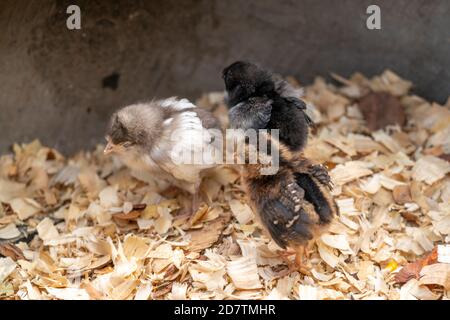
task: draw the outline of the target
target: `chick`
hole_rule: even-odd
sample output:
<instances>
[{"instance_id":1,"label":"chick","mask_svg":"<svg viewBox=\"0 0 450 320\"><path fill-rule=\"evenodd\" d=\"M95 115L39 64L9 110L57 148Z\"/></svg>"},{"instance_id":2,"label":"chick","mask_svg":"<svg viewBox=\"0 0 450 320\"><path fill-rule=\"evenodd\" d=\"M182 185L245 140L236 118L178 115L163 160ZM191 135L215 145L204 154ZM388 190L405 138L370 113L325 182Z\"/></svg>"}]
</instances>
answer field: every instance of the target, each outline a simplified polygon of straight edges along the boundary
<instances>
[{"instance_id":1,"label":"chick","mask_svg":"<svg viewBox=\"0 0 450 320\"><path fill-rule=\"evenodd\" d=\"M298 96L300 95L299 90L294 89L291 85L281 78L276 76L254 64L243 61L237 61L224 69L222 75L225 84L227 95L226 102L230 109L229 116L233 127L244 129L279 129L279 136L281 141L292 151L300 151L306 146L308 135L308 127L314 123L306 113L306 105Z\"/></svg>"},{"instance_id":2,"label":"chick","mask_svg":"<svg viewBox=\"0 0 450 320\"><path fill-rule=\"evenodd\" d=\"M309 246L314 243L314 239L323 233L337 211L337 207L329 191L330 181L329 176L322 170L317 170L317 166L304 157L299 153L293 153L283 144L279 142L276 149L279 155L279 169L274 175L261 175L263 164L244 164L242 181L251 204L262 224L277 244L284 249L291 247L296 253L295 263L300 267L302 266L303 258ZM270 143L278 143L269 137L268 137Z\"/></svg>"},{"instance_id":3,"label":"chick","mask_svg":"<svg viewBox=\"0 0 450 320\"><path fill-rule=\"evenodd\" d=\"M204 171L215 166L213 162L202 162L203 152L207 152L214 147L212 143L213 137L207 129L220 130L220 125L216 118L206 110L198 108L188 100L172 97L167 99L129 105L115 112L111 117L106 138L108 143L103 153L108 154L113 153L117 155L125 165L138 172L149 172L153 175L189 192L194 195L193 210L197 207L197 194ZM186 154L188 158L183 158Z\"/></svg>"}]
</instances>

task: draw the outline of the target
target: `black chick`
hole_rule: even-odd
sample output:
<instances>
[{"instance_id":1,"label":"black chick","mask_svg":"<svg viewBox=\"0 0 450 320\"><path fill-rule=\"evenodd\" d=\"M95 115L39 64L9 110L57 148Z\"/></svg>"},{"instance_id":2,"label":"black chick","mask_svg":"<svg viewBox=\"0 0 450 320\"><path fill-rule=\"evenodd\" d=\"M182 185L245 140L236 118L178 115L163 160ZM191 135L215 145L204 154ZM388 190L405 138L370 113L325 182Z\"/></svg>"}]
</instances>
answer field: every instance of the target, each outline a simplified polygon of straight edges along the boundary
<instances>
[{"instance_id":1,"label":"black chick","mask_svg":"<svg viewBox=\"0 0 450 320\"><path fill-rule=\"evenodd\" d=\"M294 89L289 83L256 65L245 61L237 61L223 70L223 77L227 93L226 103L230 109L229 116L233 128L250 129L279 129L279 133L280 141L284 143L291 151L299 151L303 149L307 143L308 131L308 127L314 123L306 113L306 104L302 100L298 98L299 94L298 90Z\"/></svg>"},{"instance_id":2,"label":"black chick","mask_svg":"<svg viewBox=\"0 0 450 320\"><path fill-rule=\"evenodd\" d=\"M242 181L251 204L262 224L277 244L284 249L289 247L295 250L297 266L301 267L305 251L315 238L325 231L330 222L337 212L337 207L329 191L330 179L326 171L322 169L320 165L315 165L299 153L293 153L280 142L275 149L279 155L279 171L272 175L261 175L263 164L245 164L243 170ZM278 143L272 139L269 143Z\"/></svg>"}]
</instances>

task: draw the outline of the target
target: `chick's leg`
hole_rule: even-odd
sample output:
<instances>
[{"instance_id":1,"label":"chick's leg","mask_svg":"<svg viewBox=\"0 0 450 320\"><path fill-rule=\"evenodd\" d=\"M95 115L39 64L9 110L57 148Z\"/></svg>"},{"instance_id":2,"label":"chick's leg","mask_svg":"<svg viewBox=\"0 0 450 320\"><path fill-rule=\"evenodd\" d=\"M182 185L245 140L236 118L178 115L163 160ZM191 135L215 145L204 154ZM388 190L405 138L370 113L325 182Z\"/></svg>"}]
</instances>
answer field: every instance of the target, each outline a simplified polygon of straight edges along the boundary
<instances>
[{"instance_id":1,"label":"chick's leg","mask_svg":"<svg viewBox=\"0 0 450 320\"><path fill-rule=\"evenodd\" d=\"M309 254L309 252L305 246L299 246L295 248L296 252L295 261L296 266L299 272L306 275L311 275L311 274L308 267L305 262L306 261Z\"/></svg>"},{"instance_id":2,"label":"chick's leg","mask_svg":"<svg viewBox=\"0 0 450 320\"><path fill-rule=\"evenodd\" d=\"M293 272L299 271L298 270L298 269L294 261L294 263L288 258L291 256L296 254L296 252L294 251L284 250L286 251L279 251L278 254L279 256L287 266L289 268L278 275L281 277L287 276Z\"/></svg>"},{"instance_id":3,"label":"chick's leg","mask_svg":"<svg viewBox=\"0 0 450 320\"><path fill-rule=\"evenodd\" d=\"M200 187L201 181L192 184L190 184L188 188L185 188L189 191L190 195L190 207L187 203L186 210L190 216L194 215L199 209L202 202L201 191Z\"/></svg>"},{"instance_id":4,"label":"chick's leg","mask_svg":"<svg viewBox=\"0 0 450 320\"><path fill-rule=\"evenodd\" d=\"M299 268L303 266L303 262L305 249L303 246L298 246L300 247L296 248L295 262L296 264Z\"/></svg>"},{"instance_id":5,"label":"chick's leg","mask_svg":"<svg viewBox=\"0 0 450 320\"><path fill-rule=\"evenodd\" d=\"M279 252L279 255L284 262L285 262L288 267L288 268L285 273L284 273L280 276L286 276L292 273L293 272L299 272L306 275L310 275L310 273L306 266L304 265L303 258L305 254L305 247L301 247L295 248L295 251L286 250L286 251ZM295 258L293 262L288 257L293 255L295 255Z\"/></svg>"},{"instance_id":6,"label":"chick's leg","mask_svg":"<svg viewBox=\"0 0 450 320\"><path fill-rule=\"evenodd\" d=\"M192 195L191 214L193 215L205 205L206 205L207 201L204 199L207 198L204 191L201 187L201 181L194 185L194 189Z\"/></svg>"}]
</instances>

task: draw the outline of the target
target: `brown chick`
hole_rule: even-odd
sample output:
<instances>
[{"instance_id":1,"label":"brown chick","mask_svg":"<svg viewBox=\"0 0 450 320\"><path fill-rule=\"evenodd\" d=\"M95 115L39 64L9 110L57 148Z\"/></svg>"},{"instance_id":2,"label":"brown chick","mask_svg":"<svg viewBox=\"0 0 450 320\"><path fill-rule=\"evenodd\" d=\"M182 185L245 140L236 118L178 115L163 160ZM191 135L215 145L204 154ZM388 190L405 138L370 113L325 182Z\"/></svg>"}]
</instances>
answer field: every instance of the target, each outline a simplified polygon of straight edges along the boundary
<instances>
[{"instance_id":1,"label":"brown chick","mask_svg":"<svg viewBox=\"0 0 450 320\"><path fill-rule=\"evenodd\" d=\"M243 172L243 182L252 206L256 212L262 224L277 244L284 249L291 247L296 253L295 263L301 268L305 251L315 238L325 231L337 211L337 207L330 193L331 181L325 168L320 165L315 165L300 154L290 152L288 148L282 144L273 140L269 140L270 143L276 143L279 154L279 171L272 175L261 175L262 164L245 164Z\"/></svg>"},{"instance_id":2,"label":"brown chick","mask_svg":"<svg viewBox=\"0 0 450 320\"><path fill-rule=\"evenodd\" d=\"M149 173L191 193L194 197L193 207L197 207L197 194L204 171L215 166L213 162L205 161L203 152L210 152L213 147L214 136L207 129L214 129L220 131L220 124L213 115L206 110L198 108L188 100L172 97L167 99L129 105L115 112L111 117L106 137L107 145L104 151L106 155L114 152L125 165L138 172Z\"/></svg>"}]
</instances>

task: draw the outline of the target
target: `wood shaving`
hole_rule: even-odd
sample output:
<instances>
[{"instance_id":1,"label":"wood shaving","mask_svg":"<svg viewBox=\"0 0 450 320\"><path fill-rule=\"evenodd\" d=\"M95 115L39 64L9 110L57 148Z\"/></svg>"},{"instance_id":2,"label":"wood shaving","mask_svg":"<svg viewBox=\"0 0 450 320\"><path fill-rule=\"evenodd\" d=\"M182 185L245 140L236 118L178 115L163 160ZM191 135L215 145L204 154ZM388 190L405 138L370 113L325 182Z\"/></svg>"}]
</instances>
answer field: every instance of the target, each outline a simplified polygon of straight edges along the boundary
<instances>
[{"instance_id":1,"label":"wood shaving","mask_svg":"<svg viewBox=\"0 0 450 320\"><path fill-rule=\"evenodd\" d=\"M446 290L450 290L450 264L444 263L438 263L426 266L422 269L420 273L421 277L420 279L420 283L429 285L432 284L442 286Z\"/></svg>"},{"instance_id":2,"label":"wood shaving","mask_svg":"<svg viewBox=\"0 0 450 320\"><path fill-rule=\"evenodd\" d=\"M249 206L246 204L234 199L229 202L230 208L234 216L240 224L246 224L250 222L253 218L253 213Z\"/></svg>"},{"instance_id":3,"label":"wood shaving","mask_svg":"<svg viewBox=\"0 0 450 320\"><path fill-rule=\"evenodd\" d=\"M428 155L420 158L416 163L413 168L412 173L412 177L417 181L424 181L430 185L443 178L450 172L450 163L446 161L436 157Z\"/></svg>"},{"instance_id":4,"label":"wood shaving","mask_svg":"<svg viewBox=\"0 0 450 320\"><path fill-rule=\"evenodd\" d=\"M231 279L235 287L239 289L256 289L261 288L261 285L258 274L256 260L249 256L239 258L233 261L228 262L226 268L227 268L227 272Z\"/></svg>"},{"instance_id":5,"label":"wood shaving","mask_svg":"<svg viewBox=\"0 0 450 320\"><path fill-rule=\"evenodd\" d=\"M10 201L9 204L14 212L16 213L19 219L24 220L25 220L34 215L40 211L40 206L35 200L27 198L15 198Z\"/></svg>"},{"instance_id":6,"label":"wood shaving","mask_svg":"<svg viewBox=\"0 0 450 320\"><path fill-rule=\"evenodd\" d=\"M14 223L11 223L6 226L0 229L0 240L6 240L13 239L21 235L21 233Z\"/></svg>"}]
</instances>

